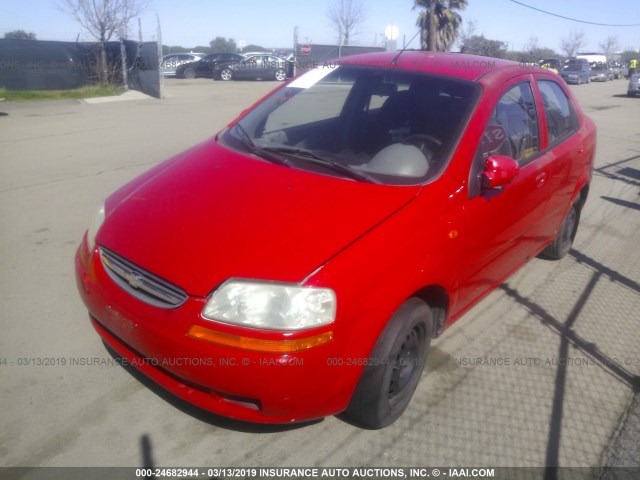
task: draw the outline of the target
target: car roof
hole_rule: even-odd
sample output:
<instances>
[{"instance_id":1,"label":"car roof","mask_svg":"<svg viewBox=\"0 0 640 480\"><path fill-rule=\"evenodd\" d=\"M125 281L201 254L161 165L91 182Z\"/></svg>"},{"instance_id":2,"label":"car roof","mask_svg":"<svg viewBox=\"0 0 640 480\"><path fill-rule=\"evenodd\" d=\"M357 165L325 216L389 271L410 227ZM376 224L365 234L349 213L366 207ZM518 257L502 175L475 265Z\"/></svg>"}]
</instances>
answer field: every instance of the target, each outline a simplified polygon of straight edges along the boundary
<instances>
[{"instance_id":1,"label":"car roof","mask_svg":"<svg viewBox=\"0 0 640 480\"><path fill-rule=\"evenodd\" d=\"M415 71L449 76L466 80L478 80L485 75L494 73L508 75L539 72L539 66L529 66L503 59L456 53L446 53L426 51L412 51L373 53L349 56L339 59L341 64L358 65L381 67L393 67L398 69Z\"/></svg>"},{"instance_id":2,"label":"car roof","mask_svg":"<svg viewBox=\"0 0 640 480\"><path fill-rule=\"evenodd\" d=\"M171 53L163 55L163 57L171 56L176 55L189 55L202 56L206 55L204 53L196 52L173 52L175 53Z\"/></svg>"},{"instance_id":3,"label":"car roof","mask_svg":"<svg viewBox=\"0 0 640 480\"><path fill-rule=\"evenodd\" d=\"M207 57L211 56L222 55L240 55L233 52L216 52L212 53L206 54Z\"/></svg>"}]
</instances>

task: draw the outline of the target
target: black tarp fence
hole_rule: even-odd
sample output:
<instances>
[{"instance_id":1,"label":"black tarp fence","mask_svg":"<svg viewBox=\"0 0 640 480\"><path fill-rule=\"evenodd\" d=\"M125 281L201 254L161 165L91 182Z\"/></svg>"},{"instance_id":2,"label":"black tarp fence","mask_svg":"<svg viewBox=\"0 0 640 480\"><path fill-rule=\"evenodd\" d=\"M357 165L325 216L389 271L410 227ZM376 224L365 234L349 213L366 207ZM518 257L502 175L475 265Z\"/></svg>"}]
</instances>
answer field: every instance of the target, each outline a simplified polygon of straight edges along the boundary
<instances>
[{"instance_id":1,"label":"black tarp fence","mask_svg":"<svg viewBox=\"0 0 640 480\"><path fill-rule=\"evenodd\" d=\"M72 89L98 83L98 74L100 50L100 44L91 42L70 42L0 39L0 87L12 90L49 90ZM158 48L156 42L139 43L134 41L124 40L124 50L119 41L106 43L107 60L106 64L107 78L110 83L122 85L122 50L126 51L127 87L161 99Z\"/></svg>"},{"instance_id":2,"label":"black tarp fence","mask_svg":"<svg viewBox=\"0 0 640 480\"><path fill-rule=\"evenodd\" d=\"M142 43L126 40L124 42L126 50L127 64L127 79L129 88L140 91L156 98L162 98L161 84L160 60L157 42L144 42Z\"/></svg>"}]
</instances>

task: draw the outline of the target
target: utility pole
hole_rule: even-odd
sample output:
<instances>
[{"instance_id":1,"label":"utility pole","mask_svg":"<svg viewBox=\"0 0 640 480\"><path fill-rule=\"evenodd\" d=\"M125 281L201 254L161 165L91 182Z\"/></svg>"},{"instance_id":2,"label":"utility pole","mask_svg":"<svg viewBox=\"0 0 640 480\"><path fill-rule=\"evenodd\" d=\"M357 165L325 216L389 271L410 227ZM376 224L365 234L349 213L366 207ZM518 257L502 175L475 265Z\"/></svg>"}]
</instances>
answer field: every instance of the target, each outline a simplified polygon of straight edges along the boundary
<instances>
[{"instance_id":1,"label":"utility pole","mask_svg":"<svg viewBox=\"0 0 640 480\"><path fill-rule=\"evenodd\" d=\"M157 25L157 38L158 60L157 69L159 77L159 87L160 99L164 98L164 78L161 65L162 61L162 36L160 20L159 18L159 14L156 13Z\"/></svg>"},{"instance_id":2,"label":"utility pole","mask_svg":"<svg viewBox=\"0 0 640 480\"><path fill-rule=\"evenodd\" d=\"M293 76L297 75L296 74L297 63L297 58L298 36L298 27L294 25L293 34L293 62L294 60L293 69Z\"/></svg>"}]
</instances>

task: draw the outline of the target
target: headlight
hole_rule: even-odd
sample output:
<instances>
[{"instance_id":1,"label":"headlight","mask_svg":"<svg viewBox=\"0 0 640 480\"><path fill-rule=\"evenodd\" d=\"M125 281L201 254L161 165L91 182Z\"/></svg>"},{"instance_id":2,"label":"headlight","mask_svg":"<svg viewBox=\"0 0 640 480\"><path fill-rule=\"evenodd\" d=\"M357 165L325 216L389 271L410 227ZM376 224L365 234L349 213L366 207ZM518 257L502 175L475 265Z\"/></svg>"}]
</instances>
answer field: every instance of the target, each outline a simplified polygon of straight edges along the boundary
<instances>
[{"instance_id":1,"label":"headlight","mask_svg":"<svg viewBox=\"0 0 640 480\"><path fill-rule=\"evenodd\" d=\"M98 211L95 216L93 221L89 227L87 234L87 240L89 251L92 251L95 245L95 239L96 235L105 219L105 215L104 204Z\"/></svg>"},{"instance_id":2,"label":"headlight","mask_svg":"<svg viewBox=\"0 0 640 480\"><path fill-rule=\"evenodd\" d=\"M293 284L244 280L228 280L216 291L203 309L202 314L206 319L243 326L263 329L297 331L329 324L335 320L336 300L333 290L326 288L303 287Z\"/></svg>"}]
</instances>

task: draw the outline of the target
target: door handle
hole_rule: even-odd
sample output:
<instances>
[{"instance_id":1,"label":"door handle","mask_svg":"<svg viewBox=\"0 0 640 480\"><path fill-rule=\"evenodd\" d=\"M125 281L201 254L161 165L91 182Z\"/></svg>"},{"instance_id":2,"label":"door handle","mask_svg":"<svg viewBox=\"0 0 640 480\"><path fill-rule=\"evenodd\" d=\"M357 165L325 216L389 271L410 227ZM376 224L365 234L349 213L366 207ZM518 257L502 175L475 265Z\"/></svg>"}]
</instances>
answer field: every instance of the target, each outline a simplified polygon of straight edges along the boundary
<instances>
[{"instance_id":1,"label":"door handle","mask_svg":"<svg viewBox=\"0 0 640 480\"><path fill-rule=\"evenodd\" d=\"M536 188L541 188L546 182L546 180L547 176L545 172L541 172L535 177Z\"/></svg>"},{"instance_id":2,"label":"door handle","mask_svg":"<svg viewBox=\"0 0 640 480\"><path fill-rule=\"evenodd\" d=\"M580 154L584 153L584 147L583 145L579 145L578 149L578 153Z\"/></svg>"}]
</instances>

